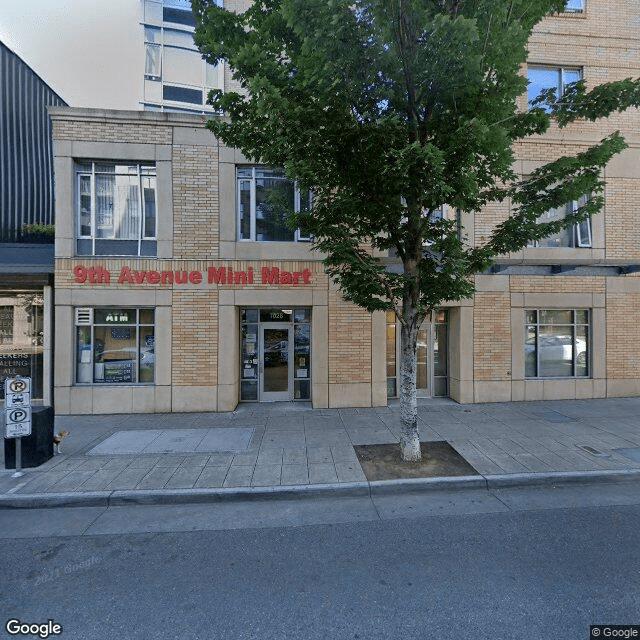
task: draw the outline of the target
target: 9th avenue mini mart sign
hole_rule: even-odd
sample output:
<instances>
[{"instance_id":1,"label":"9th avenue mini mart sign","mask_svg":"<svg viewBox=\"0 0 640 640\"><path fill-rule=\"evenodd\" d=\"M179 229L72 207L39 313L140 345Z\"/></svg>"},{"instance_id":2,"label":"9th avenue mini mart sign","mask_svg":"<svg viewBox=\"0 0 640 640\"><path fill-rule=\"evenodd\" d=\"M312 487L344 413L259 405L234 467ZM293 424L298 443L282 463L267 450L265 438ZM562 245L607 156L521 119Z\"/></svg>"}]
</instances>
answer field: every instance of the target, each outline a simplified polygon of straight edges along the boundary
<instances>
[{"instance_id":1,"label":"9th avenue mini mart sign","mask_svg":"<svg viewBox=\"0 0 640 640\"><path fill-rule=\"evenodd\" d=\"M278 267L267 267L263 266L259 268L248 267L246 271L237 271L228 266L210 266L204 271L169 270L163 271L149 271L132 269L126 266L121 267L119 273L113 273L109 270L101 266L92 266L78 265L73 268L74 282L78 284L106 284L153 285L168 286L192 284L197 285L204 283L214 286L221 285L239 287L255 285L288 286L302 286L312 284L312 273L307 267L301 271L289 271L283 270Z\"/></svg>"}]
</instances>

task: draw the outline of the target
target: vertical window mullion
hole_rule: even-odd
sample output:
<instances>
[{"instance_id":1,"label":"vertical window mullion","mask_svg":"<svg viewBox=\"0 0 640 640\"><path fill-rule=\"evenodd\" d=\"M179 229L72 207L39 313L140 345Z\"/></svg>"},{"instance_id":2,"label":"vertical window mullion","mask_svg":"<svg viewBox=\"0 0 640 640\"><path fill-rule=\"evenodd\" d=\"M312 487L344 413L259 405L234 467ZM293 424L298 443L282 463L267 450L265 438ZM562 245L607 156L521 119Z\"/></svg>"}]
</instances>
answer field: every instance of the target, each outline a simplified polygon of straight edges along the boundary
<instances>
[{"instance_id":1,"label":"vertical window mullion","mask_svg":"<svg viewBox=\"0 0 640 640\"><path fill-rule=\"evenodd\" d=\"M96 255L95 241L97 229L96 217L97 201L95 171L95 163L92 161L91 176L91 211L90 215L91 225L91 239L92 247L91 254Z\"/></svg>"},{"instance_id":2,"label":"vertical window mullion","mask_svg":"<svg viewBox=\"0 0 640 640\"><path fill-rule=\"evenodd\" d=\"M96 380L95 379L95 326L93 317L91 321L90 332L90 339L91 355L90 359L91 365L91 383L95 384Z\"/></svg>"},{"instance_id":3,"label":"vertical window mullion","mask_svg":"<svg viewBox=\"0 0 640 640\"><path fill-rule=\"evenodd\" d=\"M301 203L300 192L297 180L294 183L294 212L299 214L301 207ZM300 232L297 228L294 233L294 241L297 242L299 238Z\"/></svg>"},{"instance_id":4,"label":"vertical window mullion","mask_svg":"<svg viewBox=\"0 0 640 640\"><path fill-rule=\"evenodd\" d=\"M143 226L145 223L145 218L143 194L143 186L141 173L142 171L141 163L137 163L137 170L138 194L138 209L137 240L137 255L141 256L141 240L143 233Z\"/></svg>"},{"instance_id":5,"label":"vertical window mullion","mask_svg":"<svg viewBox=\"0 0 640 640\"><path fill-rule=\"evenodd\" d=\"M135 373L135 378L134 382L139 384L140 378L140 355L141 353L139 337L140 339L140 333L139 329L140 322L139 309L136 309L135 312L136 319L135 326L135 352L136 356Z\"/></svg>"},{"instance_id":6,"label":"vertical window mullion","mask_svg":"<svg viewBox=\"0 0 640 640\"><path fill-rule=\"evenodd\" d=\"M535 336L535 376L540 378L540 315L539 311L536 311Z\"/></svg>"},{"instance_id":7,"label":"vertical window mullion","mask_svg":"<svg viewBox=\"0 0 640 640\"><path fill-rule=\"evenodd\" d=\"M254 166L252 169L251 185L250 200L250 237L251 241L256 241L256 170Z\"/></svg>"}]
</instances>

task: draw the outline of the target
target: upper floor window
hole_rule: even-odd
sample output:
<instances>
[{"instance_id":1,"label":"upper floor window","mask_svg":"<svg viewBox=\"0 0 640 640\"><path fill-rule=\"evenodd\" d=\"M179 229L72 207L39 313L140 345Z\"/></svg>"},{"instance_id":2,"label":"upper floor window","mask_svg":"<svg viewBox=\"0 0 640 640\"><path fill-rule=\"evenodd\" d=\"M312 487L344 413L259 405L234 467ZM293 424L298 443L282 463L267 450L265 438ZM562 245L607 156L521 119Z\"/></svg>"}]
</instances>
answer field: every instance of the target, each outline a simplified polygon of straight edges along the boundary
<instances>
[{"instance_id":1,"label":"upper floor window","mask_svg":"<svg viewBox=\"0 0 640 640\"><path fill-rule=\"evenodd\" d=\"M589 218L581 222L574 224L567 228L555 234L540 240L532 242L529 246L536 247L554 248L561 247L571 247L569 248L582 247L587 248L592 246L591 222ZM577 202L573 201L561 207L551 209L538 218L537 222L541 223L554 222L563 219L567 216L572 214L576 211L578 207L584 205L586 201L586 195Z\"/></svg>"},{"instance_id":2,"label":"upper floor window","mask_svg":"<svg viewBox=\"0 0 640 640\"><path fill-rule=\"evenodd\" d=\"M156 256L156 168L154 163L120 163L104 161L83 161L76 163L77 215L77 255L99 255Z\"/></svg>"},{"instance_id":3,"label":"upper floor window","mask_svg":"<svg viewBox=\"0 0 640 640\"><path fill-rule=\"evenodd\" d=\"M565 12L572 12L579 13L584 11L584 6L585 0L567 0L565 8Z\"/></svg>"},{"instance_id":4,"label":"upper floor window","mask_svg":"<svg viewBox=\"0 0 640 640\"><path fill-rule=\"evenodd\" d=\"M567 85L581 80L582 76L581 70L577 68L571 68L529 65L527 73L529 82L528 89L528 100L529 104L543 92L551 89L555 89L555 96L558 101L561 98ZM542 107L548 110L548 107Z\"/></svg>"},{"instance_id":5,"label":"upper floor window","mask_svg":"<svg viewBox=\"0 0 640 640\"><path fill-rule=\"evenodd\" d=\"M286 224L286 216L289 211L303 212L312 209L312 192L300 190L295 182L287 178L281 170L261 167L243 167L237 169L238 240L267 241L310 241L309 237L302 236L299 230L293 230Z\"/></svg>"},{"instance_id":6,"label":"upper floor window","mask_svg":"<svg viewBox=\"0 0 640 640\"><path fill-rule=\"evenodd\" d=\"M161 2L154 0L145 0L144 26L145 48L145 71L144 98L145 108L151 110L202 112L210 109L206 104L209 89L224 87L223 65L211 65L204 61L193 40L194 22L189 0L165 0Z\"/></svg>"}]
</instances>

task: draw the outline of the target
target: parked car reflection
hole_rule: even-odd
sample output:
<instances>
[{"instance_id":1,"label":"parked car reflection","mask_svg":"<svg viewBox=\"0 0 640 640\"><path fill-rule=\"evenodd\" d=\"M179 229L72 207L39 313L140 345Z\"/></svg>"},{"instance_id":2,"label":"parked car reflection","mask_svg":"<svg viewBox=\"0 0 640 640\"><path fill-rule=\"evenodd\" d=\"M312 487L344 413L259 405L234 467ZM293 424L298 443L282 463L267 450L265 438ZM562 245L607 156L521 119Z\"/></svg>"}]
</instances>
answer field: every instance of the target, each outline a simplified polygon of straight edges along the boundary
<instances>
[{"instance_id":1,"label":"parked car reflection","mask_svg":"<svg viewBox=\"0 0 640 640\"><path fill-rule=\"evenodd\" d=\"M586 341L579 338L575 339L570 335L553 335L549 336L532 337L527 340L525 346L526 367L528 375L535 375L536 357L536 344L537 342L539 370L537 375L542 377L549 376L566 376L586 374L587 356L587 346ZM576 354L576 365L577 371L573 373L574 343Z\"/></svg>"}]
</instances>

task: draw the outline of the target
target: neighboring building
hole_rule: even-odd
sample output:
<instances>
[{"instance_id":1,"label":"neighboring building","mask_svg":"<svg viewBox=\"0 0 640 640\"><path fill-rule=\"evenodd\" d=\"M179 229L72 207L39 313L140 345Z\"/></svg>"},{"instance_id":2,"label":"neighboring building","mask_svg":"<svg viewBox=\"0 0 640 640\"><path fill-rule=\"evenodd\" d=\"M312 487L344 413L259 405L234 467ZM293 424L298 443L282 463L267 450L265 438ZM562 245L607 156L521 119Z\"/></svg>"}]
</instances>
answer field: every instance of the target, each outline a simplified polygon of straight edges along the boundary
<instances>
[{"instance_id":1,"label":"neighboring building","mask_svg":"<svg viewBox=\"0 0 640 640\"><path fill-rule=\"evenodd\" d=\"M4 378L14 375L31 376L33 380L33 399L50 405L51 351L51 337L50 324L53 313L52 291L54 263L53 235L51 226L54 222L53 160L50 121L46 108L66 104L23 60L0 42L0 399L4 398Z\"/></svg>"},{"instance_id":2,"label":"neighboring building","mask_svg":"<svg viewBox=\"0 0 640 640\"><path fill-rule=\"evenodd\" d=\"M193 43L194 24L189 0L110 0L106 2L95 2L89 11L85 10L91 3L79 2L77 7L61 15L58 7L43 6L41 21L47 22L47 33L43 35L44 43L55 49L55 65L44 59L42 68L47 70L47 76L63 89L69 103L79 107L133 110L183 111L193 113L213 113L212 109L206 105L208 90L216 88L224 88L223 67L206 64Z\"/></svg>"},{"instance_id":3,"label":"neighboring building","mask_svg":"<svg viewBox=\"0 0 640 640\"><path fill-rule=\"evenodd\" d=\"M57 413L225 411L242 401L310 400L315 407L378 406L397 393L398 331L393 314L368 313L343 300L305 237L285 227L269 193L288 198L299 207L309 206L309 197L274 169L251 164L236 151L222 146L204 127L205 117L185 114L55 108L51 110L54 131L57 189L55 392ZM640 394L640 226L632 224L636 203L640 198L640 115L631 110L601 123L581 122L517 145L517 168L522 176L569 148L579 151L619 128L631 146L605 169L605 210L588 223L499 260L491 272L477 276L475 297L442 307L424 326L419 338L418 385L423 396L445 395L462 402L608 397ZM534 87L561 86L575 77L584 77L588 85L637 75L640 64L637 37L640 7L627 4L617 13L606 0L571 1L567 12L544 20L531 39L528 72ZM494 225L509 215L508 204L459 217L470 242L483 242ZM548 212L547 217L565 215L565 208Z\"/></svg>"},{"instance_id":4,"label":"neighboring building","mask_svg":"<svg viewBox=\"0 0 640 640\"><path fill-rule=\"evenodd\" d=\"M143 109L176 112L205 113L213 111L206 104L208 93L211 89L224 89L224 65L210 65L203 60L193 41L194 22L189 0L142 0L140 5L144 39L144 69L138 69L137 73L144 76L143 93L141 102Z\"/></svg>"}]
</instances>

